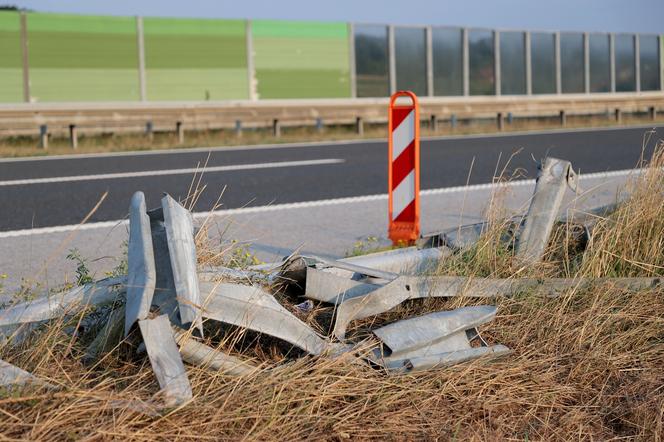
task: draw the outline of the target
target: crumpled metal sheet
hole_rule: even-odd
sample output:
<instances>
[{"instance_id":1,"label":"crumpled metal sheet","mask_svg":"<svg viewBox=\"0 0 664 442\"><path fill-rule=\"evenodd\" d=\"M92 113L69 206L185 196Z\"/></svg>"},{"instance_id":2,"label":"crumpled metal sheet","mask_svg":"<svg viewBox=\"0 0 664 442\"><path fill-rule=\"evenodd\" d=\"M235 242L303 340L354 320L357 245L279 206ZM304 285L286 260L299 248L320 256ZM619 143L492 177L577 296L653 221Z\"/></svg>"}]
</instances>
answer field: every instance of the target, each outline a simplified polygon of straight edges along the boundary
<instances>
[{"instance_id":1,"label":"crumpled metal sheet","mask_svg":"<svg viewBox=\"0 0 664 442\"><path fill-rule=\"evenodd\" d=\"M124 333L126 337L132 326L137 320L147 318L152 301L156 284L156 273L150 224L150 220L146 212L145 198L143 192L136 192L132 197L129 214L128 272L126 293L127 297L125 315Z\"/></svg>"},{"instance_id":2,"label":"crumpled metal sheet","mask_svg":"<svg viewBox=\"0 0 664 442\"><path fill-rule=\"evenodd\" d=\"M484 305L484 306L463 307L450 311L439 311L412 318L397 321L372 331L387 347L390 351L389 358L409 358L449 352L471 347L465 332L489 321L495 317L497 310L495 306Z\"/></svg>"},{"instance_id":3,"label":"crumpled metal sheet","mask_svg":"<svg viewBox=\"0 0 664 442\"><path fill-rule=\"evenodd\" d=\"M364 295L369 293L381 287L381 285L362 282L340 276L334 273L310 267L306 269L306 276L305 297L315 300L335 304L339 304L345 300Z\"/></svg>"},{"instance_id":4,"label":"crumpled metal sheet","mask_svg":"<svg viewBox=\"0 0 664 442\"><path fill-rule=\"evenodd\" d=\"M560 207L566 189L568 185L574 189L576 185L576 178L570 162L550 157L545 159L543 163L539 165L534 194L527 214L523 228L516 246L516 257L526 263L532 264L540 261L548 245L550 235Z\"/></svg>"},{"instance_id":5,"label":"crumpled metal sheet","mask_svg":"<svg viewBox=\"0 0 664 442\"><path fill-rule=\"evenodd\" d=\"M496 306L473 306L447 311L435 312L413 318L397 321L372 331L385 345L383 352L377 353L374 361L390 371L399 372L411 372L447 366L489 354L494 355L504 354L510 350L502 345L478 347L473 348L467 332L471 330L476 333L475 328L492 320L496 314Z\"/></svg>"},{"instance_id":6,"label":"crumpled metal sheet","mask_svg":"<svg viewBox=\"0 0 664 442\"><path fill-rule=\"evenodd\" d=\"M485 347L476 347L462 350L458 350L439 354L435 354L407 359L389 361L384 367L389 371L396 374L403 374L447 367L482 357L499 357L512 353L509 348L501 344Z\"/></svg>"},{"instance_id":7,"label":"crumpled metal sheet","mask_svg":"<svg viewBox=\"0 0 664 442\"><path fill-rule=\"evenodd\" d=\"M180 329L174 329L174 333L180 349L180 353L184 361L205 368L221 372L225 374L239 376L248 375L256 372L259 368L252 364L239 358L229 355L219 350L210 347L198 341Z\"/></svg>"},{"instance_id":8,"label":"crumpled metal sheet","mask_svg":"<svg viewBox=\"0 0 664 442\"><path fill-rule=\"evenodd\" d=\"M162 200L162 208L174 283L179 307L180 319L183 324L194 324L202 336L203 331L200 308L201 300L196 267L197 260L192 214L167 194Z\"/></svg>"},{"instance_id":9,"label":"crumpled metal sheet","mask_svg":"<svg viewBox=\"0 0 664 442\"><path fill-rule=\"evenodd\" d=\"M192 398L192 392L188 377L174 338L170 323L167 315L162 315L152 319L139 320L139 326L152 367L165 398L166 406L180 405Z\"/></svg>"},{"instance_id":10,"label":"crumpled metal sheet","mask_svg":"<svg viewBox=\"0 0 664 442\"><path fill-rule=\"evenodd\" d=\"M203 317L216 320L270 335L290 343L312 354L317 355L330 351L334 353L343 351L343 347L330 342L316 333L313 329L296 317L275 300L272 295L264 291L261 287L224 283L217 283L201 282L201 290L205 293L204 300Z\"/></svg>"},{"instance_id":11,"label":"crumpled metal sheet","mask_svg":"<svg viewBox=\"0 0 664 442\"><path fill-rule=\"evenodd\" d=\"M30 384L51 388L55 388L54 386L38 378L32 374L2 360L0 360L0 387L24 386Z\"/></svg>"},{"instance_id":12,"label":"crumpled metal sheet","mask_svg":"<svg viewBox=\"0 0 664 442\"><path fill-rule=\"evenodd\" d=\"M640 290L661 285L664 281L660 278L639 277L631 278L595 278L547 279L525 278L518 279L478 278L439 276L400 276L399 278L364 295L344 300L337 308L334 335L341 340L345 339L346 328L351 321L366 318L388 311L409 299L432 297L448 297L463 296L484 298L506 296L527 292L553 297L572 289L583 289L593 284L610 283L619 288L630 290Z\"/></svg>"},{"instance_id":13,"label":"crumpled metal sheet","mask_svg":"<svg viewBox=\"0 0 664 442\"><path fill-rule=\"evenodd\" d=\"M307 255L294 255L286 259L280 268L279 275L281 279L295 283L303 287L305 280L307 267L328 268L327 271L334 274L352 279L361 279L365 274L353 271L351 266L358 266L367 269L372 269L372 273L377 271L384 272L381 277L386 277L390 280L395 278L390 274L421 274L435 270L442 258L449 255L453 252L447 248L433 248L419 249L415 247L409 247L353 257L340 259L336 261L320 257ZM340 263L341 267L329 267L334 263Z\"/></svg>"},{"instance_id":14,"label":"crumpled metal sheet","mask_svg":"<svg viewBox=\"0 0 664 442\"><path fill-rule=\"evenodd\" d=\"M0 310L0 327L48 320L65 315L75 314L87 306L100 305L116 301L121 295L120 291L126 284L126 277L120 277L109 278L74 288L68 291L40 298L33 301L29 301Z\"/></svg>"}]
</instances>

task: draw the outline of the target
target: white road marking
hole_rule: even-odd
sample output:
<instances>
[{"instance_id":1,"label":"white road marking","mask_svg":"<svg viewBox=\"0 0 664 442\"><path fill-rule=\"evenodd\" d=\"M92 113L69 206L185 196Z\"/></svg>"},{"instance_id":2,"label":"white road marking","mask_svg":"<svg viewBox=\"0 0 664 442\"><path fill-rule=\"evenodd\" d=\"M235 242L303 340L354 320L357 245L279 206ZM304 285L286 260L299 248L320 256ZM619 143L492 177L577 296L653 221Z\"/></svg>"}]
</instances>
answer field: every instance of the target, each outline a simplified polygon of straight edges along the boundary
<instances>
[{"instance_id":1,"label":"white road marking","mask_svg":"<svg viewBox=\"0 0 664 442\"><path fill-rule=\"evenodd\" d=\"M0 186L14 186L34 184L97 180L129 178L157 176L165 176L185 174L202 173L206 174L215 172L258 169L292 167L333 164L345 163L344 159L319 159L317 160L289 161L251 164L244 164L220 166L212 166L201 168L170 169L132 172L114 173L42 178L24 179L0 181Z\"/></svg>"},{"instance_id":2,"label":"white road marking","mask_svg":"<svg viewBox=\"0 0 664 442\"><path fill-rule=\"evenodd\" d=\"M261 206L200 212L193 213L194 219L204 219L210 216L227 216L239 214L260 213L276 211L358 203L388 199L388 194L375 194L370 195L309 201ZM0 232L0 239L5 238L58 233L79 230L87 230L103 228L109 228L126 225L128 221L127 219L92 223L17 230ZM509 187L532 186L535 182L534 178L500 183L491 183L421 190L420 195L423 196L482 190L491 190L501 186ZM630 169L606 172L592 173L580 175L580 179L610 178L641 174L645 169Z\"/></svg>"}]
</instances>

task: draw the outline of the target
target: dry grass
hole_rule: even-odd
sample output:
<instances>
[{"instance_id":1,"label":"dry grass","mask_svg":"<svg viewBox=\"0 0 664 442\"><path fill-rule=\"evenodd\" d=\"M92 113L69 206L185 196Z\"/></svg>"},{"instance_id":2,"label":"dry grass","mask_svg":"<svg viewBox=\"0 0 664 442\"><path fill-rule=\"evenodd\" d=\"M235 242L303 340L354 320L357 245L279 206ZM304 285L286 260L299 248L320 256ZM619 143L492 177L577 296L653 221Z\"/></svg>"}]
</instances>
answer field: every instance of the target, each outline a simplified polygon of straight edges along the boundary
<instances>
[{"instance_id":1,"label":"dry grass","mask_svg":"<svg viewBox=\"0 0 664 442\"><path fill-rule=\"evenodd\" d=\"M515 351L499 361L477 360L447 369L394 377L362 364L352 357L336 360L310 357L294 358L294 353L263 336L230 332L214 342L235 355L239 349L262 365L260 371L237 378L187 366L195 397L190 403L157 416L135 410L159 390L146 357L135 355L127 341L91 367L80 362L89 332L72 337L64 332L69 324L60 322L49 325L19 348L0 348L0 357L61 386L58 391L32 390L13 392L0 398L0 435L8 439L91 439L174 440L178 439L321 440L358 439L395 440L425 439L460 440L533 440L610 439L663 440L664 428L664 290L657 289L627 294L607 283L583 291L574 289L556 299L526 295L497 301L499 316L482 330L486 340L505 344ZM634 182L629 201L597 224L594 238L581 258L566 241L551 249L546 261L536 269L522 269L512 263L511 248L497 240L504 232L498 220L475 248L441 263L441 273L487 276L552 275L621 276L664 275L664 159L660 149L648 173ZM475 303L466 299L411 302L375 321ZM325 333L330 309L319 307L302 318ZM366 322L354 325L356 335L366 326Z\"/></svg>"},{"instance_id":2,"label":"dry grass","mask_svg":"<svg viewBox=\"0 0 664 442\"><path fill-rule=\"evenodd\" d=\"M242 137L237 137L233 130L193 131L186 132L185 143L179 144L175 132L156 132L151 142L145 136L132 134L122 135L106 134L102 135L80 136L78 150L72 150L67 137L53 137L49 143L49 150L38 148L38 137L17 137L0 139L0 157L9 157L59 155L78 153L122 152L180 148L231 146L276 143L306 142L384 138L387 130L384 124L365 124L364 135L357 135L351 126L331 126L320 132L311 127L282 128L282 137L275 138L269 129L245 130ZM653 121L644 114L625 114L620 124L616 123L611 116L568 116L566 128L602 127L607 126L655 124L664 122L664 116L660 116L657 121ZM460 120L455 128L451 128L448 122L441 121L437 131L430 130L424 122L422 130L422 136L482 134L499 132L494 120ZM560 128L558 118L515 118L512 123L506 123L503 131L508 132Z\"/></svg>"}]
</instances>

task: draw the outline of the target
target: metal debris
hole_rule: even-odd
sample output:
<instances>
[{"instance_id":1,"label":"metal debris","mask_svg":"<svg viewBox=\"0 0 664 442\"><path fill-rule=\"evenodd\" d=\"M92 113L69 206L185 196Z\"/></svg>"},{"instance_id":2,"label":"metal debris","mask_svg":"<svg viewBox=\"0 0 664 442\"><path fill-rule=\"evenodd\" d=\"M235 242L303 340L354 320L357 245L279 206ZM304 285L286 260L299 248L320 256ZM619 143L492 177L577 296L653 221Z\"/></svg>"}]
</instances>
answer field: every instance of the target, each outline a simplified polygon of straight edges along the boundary
<instances>
[{"instance_id":1,"label":"metal debris","mask_svg":"<svg viewBox=\"0 0 664 442\"><path fill-rule=\"evenodd\" d=\"M153 298L156 282L156 274L151 231L149 218L146 212L145 198L143 192L136 192L132 197L130 209L130 225L128 251L128 265L126 313L123 333L127 336L133 324L138 320L147 318Z\"/></svg>"},{"instance_id":2,"label":"metal debris","mask_svg":"<svg viewBox=\"0 0 664 442\"><path fill-rule=\"evenodd\" d=\"M203 332L200 308L201 302L196 265L197 260L195 243L193 234L194 230L191 213L179 204L167 194L162 200L162 207L175 288L179 307L180 319L183 324L194 324L202 336Z\"/></svg>"},{"instance_id":3,"label":"metal debris","mask_svg":"<svg viewBox=\"0 0 664 442\"><path fill-rule=\"evenodd\" d=\"M0 310L0 331L5 334L21 331L26 336L45 321L82 312L86 307L116 303L82 318L98 328L97 335L87 349L85 359L96 360L115 347L137 321L144 342L131 342L146 351L168 406L181 405L193 397L183 361L229 375L244 376L264 371L253 362L229 355L201 341L204 316L210 331L223 332L220 322L272 336L314 355L333 357L344 355L359 363L367 362L350 350L368 341L356 342L346 337L346 330L352 321L379 315L410 299L460 296L490 298L526 293L553 297L598 284L610 284L620 289L634 291L664 285L660 278L585 278L563 279L510 278L504 279L443 276L426 276L443 258L475 244L489 226L484 222L432 235L420 242L420 248L412 247L337 260L315 256L293 255L281 265L268 264L241 269L218 267L198 269L192 215L168 195L163 198L161 208L146 212L145 196L139 191L132 198L130 209L130 233L127 277L112 278ZM495 357L509 353L509 349L501 344L487 345L479 334L478 327L492 320L496 314L496 306L485 305L431 313L401 320L370 330L381 343L370 352L369 362L391 373L408 373L447 366L485 356ZM541 258L558 211L565 185L576 186L571 165L565 161L547 158L539 174L535 195L519 238L519 222L510 221L509 241L518 237L517 256L531 264ZM333 327L329 337L320 334L296 315L315 317L318 312L315 301L336 305ZM33 382L51 386L32 375L0 360L0 386ZM304 289L305 300L282 306L272 293L282 280L293 281ZM579 217L586 231L600 212L590 211L589 217ZM80 327L73 333L88 333Z\"/></svg>"},{"instance_id":4,"label":"metal debris","mask_svg":"<svg viewBox=\"0 0 664 442\"><path fill-rule=\"evenodd\" d=\"M107 353L113 349L122 339L123 335L123 324L126 328L125 318L126 318L125 306L120 306L112 311L109 315L105 323L87 349L85 357L85 361L92 361L97 359L102 355Z\"/></svg>"},{"instance_id":5,"label":"metal debris","mask_svg":"<svg viewBox=\"0 0 664 442\"><path fill-rule=\"evenodd\" d=\"M550 235L562 201L566 187L569 186L572 190L577 191L577 177L573 170L570 162L549 157L539 165L534 194L525 220L524 226L516 246L516 256L525 263L533 264L540 261L548 244Z\"/></svg>"},{"instance_id":6,"label":"metal debris","mask_svg":"<svg viewBox=\"0 0 664 442\"><path fill-rule=\"evenodd\" d=\"M508 278L504 279L494 278L477 278L440 276L422 277L400 276L395 280L364 295L345 299L338 305L334 333L339 340L345 339L346 328L351 321L366 318L388 311L409 299L432 297L452 297L461 296L485 298L509 296L521 293L529 293L547 296L557 296L569 290L585 288L594 284L609 283L618 288L629 290L641 290L660 285L664 282L661 278L640 277L636 278L576 278L564 279Z\"/></svg>"},{"instance_id":7,"label":"metal debris","mask_svg":"<svg viewBox=\"0 0 664 442\"><path fill-rule=\"evenodd\" d=\"M126 277L114 277L77 287L65 292L43 297L33 301L29 301L6 308L0 311L0 327L48 320L67 315L75 314L87 307L110 303L118 300L121 295L121 289L126 285Z\"/></svg>"},{"instance_id":8,"label":"metal debris","mask_svg":"<svg viewBox=\"0 0 664 442\"><path fill-rule=\"evenodd\" d=\"M379 328L372 332L385 344L382 352L378 352L375 361L390 371L399 373L423 370L451 364L489 354L495 355L504 354L510 350L503 345L487 346L477 332L477 327L492 320L496 314L496 306L476 306L474 307L465 307L450 311L435 312L414 318L398 321ZM478 337L482 347L473 348L470 342Z\"/></svg>"},{"instance_id":9,"label":"metal debris","mask_svg":"<svg viewBox=\"0 0 664 442\"><path fill-rule=\"evenodd\" d=\"M421 274L435 270L441 259L451 254L452 250L444 247L440 248L429 248L419 249L415 247L404 248L369 254L355 257L333 260L311 255L294 255L286 259L280 268L278 274L281 279L303 286L306 278L306 271L307 267L329 268L329 272L340 276L344 276L353 279L360 279L367 275L353 271L354 266L363 267L365 272L369 268L373 274L394 279L393 274Z\"/></svg>"},{"instance_id":10,"label":"metal debris","mask_svg":"<svg viewBox=\"0 0 664 442\"><path fill-rule=\"evenodd\" d=\"M250 363L212 348L198 341L180 329L174 329L175 336L180 349L180 353L184 361L226 374L239 376L253 373L259 368Z\"/></svg>"},{"instance_id":11,"label":"metal debris","mask_svg":"<svg viewBox=\"0 0 664 442\"><path fill-rule=\"evenodd\" d=\"M33 385L51 388L56 388L53 385L38 378L30 373L23 370L3 360L0 360L0 387L13 387L18 386Z\"/></svg>"},{"instance_id":12,"label":"metal debris","mask_svg":"<svg viewBox=\"0 0 664 442\"><path fill-rule=\"evenodd\" d=\"M164 395L166 406L172 406L181 405L192 398L191 387L176 343L173 334L169 320L167 315L162 315L152 319L139 320L139 326L153 370Z\"/></svg>"},{"instance_id":13,"label":"metal debris","mask_svg":"<svg viewBox=\"0 0 664 442\"><path fill-rule=\"evenodd\" d=\"M275 300L271 294L267 293L260 287L225 283L217 283L201 282L201 288L206 295L204 300L203 317L245 328L276 337L296 346L312 354L317 355L330 351L335 354L342 350L342 346L332 343L315 333L313 329L296 317Z\"/></svg>"}]
</instances>

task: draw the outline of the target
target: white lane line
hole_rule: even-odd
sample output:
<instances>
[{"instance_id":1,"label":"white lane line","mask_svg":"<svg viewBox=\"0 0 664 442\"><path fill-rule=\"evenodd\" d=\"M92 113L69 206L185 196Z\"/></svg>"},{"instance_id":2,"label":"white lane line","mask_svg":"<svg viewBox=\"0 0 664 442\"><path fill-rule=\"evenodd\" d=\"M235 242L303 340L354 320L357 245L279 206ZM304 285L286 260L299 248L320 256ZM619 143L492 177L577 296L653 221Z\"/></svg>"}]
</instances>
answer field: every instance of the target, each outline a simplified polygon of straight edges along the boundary
<instances>
[{"instance_id":1,"label":"white lane line","mask_svg":"<svg viewBox=\"0 0 664 442\"><path fill-rule=\"evenodd\" d=\"M384 200L388 200L388 194L375 194L370 195L309 201L230 209L225 209L213 211L197 212L192 215L196 219L204 219L210 216L223 216L270 212L275 211L339 205ZM103 228L109 228L126 225L128 221L127 219L83 224L28 229L0 232L0 238L6 238L45 234L68 232L76 230L89 230ZM491 190L501 186L511 187L528 186L534 186L535 179L524 179L501 183L491 183L421 190L420 196L437 195L451 193L484 190ZM645 169L631 169L625 170L584 174L579 176L581 180L601 178L610 178L641 174Z\"/></svg>"},{"instance_id":2,"label":"white lane line","mask_svg":"<svg viewBox=\"0 0 664 442\"><path fill-rule=\"evenodd\" d=\"M0 181L0 186L14 186L34 184L97 180L129 178L172 175L199 173L205 174L215 172L259 169L304 166L334 164L345 163L344 159L320 159L318 160L289 161L251 164L246 164L219 166L200 168L171 169L131 172L71 176L25 179Z\"/></svg>"}]
</instances>

